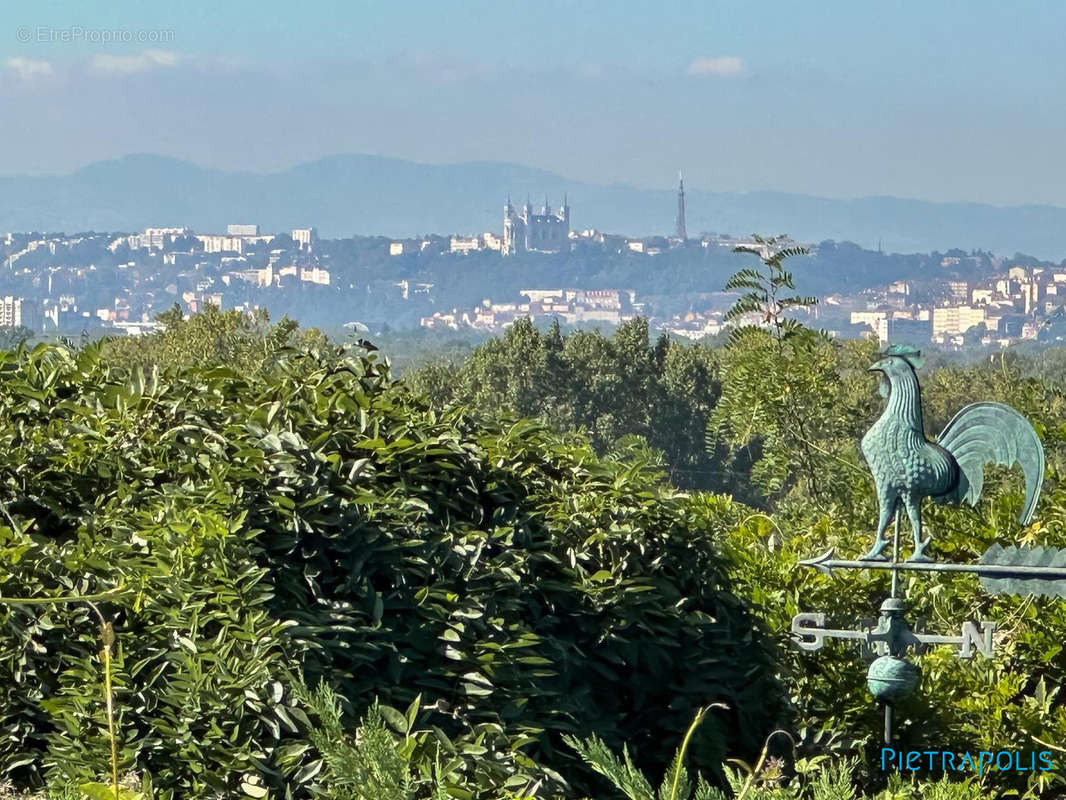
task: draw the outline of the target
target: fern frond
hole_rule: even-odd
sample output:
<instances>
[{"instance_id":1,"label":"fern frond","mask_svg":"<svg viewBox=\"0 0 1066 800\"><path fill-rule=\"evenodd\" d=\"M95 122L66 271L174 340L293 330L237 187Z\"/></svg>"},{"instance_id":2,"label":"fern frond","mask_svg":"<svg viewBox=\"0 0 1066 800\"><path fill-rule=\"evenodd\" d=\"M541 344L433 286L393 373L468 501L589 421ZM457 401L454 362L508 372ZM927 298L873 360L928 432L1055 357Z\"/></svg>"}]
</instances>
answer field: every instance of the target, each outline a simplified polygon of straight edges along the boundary
<instances>
[{"instance_id":1,"label":"fern frond","mask_svg":"<svg viewBox=\"0 0 1066 800\"><path fill-rule=\"evenodd\" d=\"M563 739L571 748L575 750L590 768L607 778L612 784L630 800L656 800L653 789L650 784L633 763L627 747L623 745L623 759L620 759L611 752L603 741L594 735L583 742L575 737L565 734Z\"/></svg>"},{"instance_id":2,"label":"fern frond","mask_svg":"<svg viewBox=\"0 0 1066 800\"><path fill-rule=\"evenodd\" d=\"M727 800L726 795L719 789L710 785L702 778L700 778L693 796L692 800Z\"/></svg>"},{"instance_id":3,"label":"fern frond","mask_svg":"<svg viewBox=\"0 0 1066 800\"><path fill-rule=\"evenodd\" d=\"M682 754L679 750L675 755L670 767L665 776L658 792L658 800L688 800L692 788L689 776L683 765Z\"/></svg>"}]
</instances>

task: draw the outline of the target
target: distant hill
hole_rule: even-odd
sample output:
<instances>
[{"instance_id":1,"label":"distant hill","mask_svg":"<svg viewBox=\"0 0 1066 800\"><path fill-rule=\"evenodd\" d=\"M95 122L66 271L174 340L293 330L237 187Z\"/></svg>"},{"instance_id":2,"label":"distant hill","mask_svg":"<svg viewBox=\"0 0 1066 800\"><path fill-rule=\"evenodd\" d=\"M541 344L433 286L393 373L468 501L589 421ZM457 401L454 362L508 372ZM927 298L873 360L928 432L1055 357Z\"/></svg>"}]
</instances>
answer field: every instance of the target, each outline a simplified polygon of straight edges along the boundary
<instances>
[{"instance_id":1,"label":"distant hill","mask_svg":"<svg viewBox=\"0 0 1066 800\"><path fill-rule=\"evenodd\" d=\"M500 231L503 204L509 192L516 205L529 195L538 208L546 195L554 207L568 193L574 227L640 235L672 232L676 205L674 191L581 183L546 171L512 164L483 162L432 165L366 155L336 155L274 173L225 172L155 155L133 155L88 166L66 176L0 176L0 231L138 230L146 226L185 225L201 231L218 231L231 222L258 222L267 232L313 225L326 237L377 234L396 237L429 233ZM687 190L688 230L735 234L787 232L798 239L852 241L867 247L899 252L982 248L1004 255L1022 252L1054 261L1066 258L1066 208L1042 205L1005 207L881 197L834 199L773 192L720 193Z\"/></svg>"}]
</instances>

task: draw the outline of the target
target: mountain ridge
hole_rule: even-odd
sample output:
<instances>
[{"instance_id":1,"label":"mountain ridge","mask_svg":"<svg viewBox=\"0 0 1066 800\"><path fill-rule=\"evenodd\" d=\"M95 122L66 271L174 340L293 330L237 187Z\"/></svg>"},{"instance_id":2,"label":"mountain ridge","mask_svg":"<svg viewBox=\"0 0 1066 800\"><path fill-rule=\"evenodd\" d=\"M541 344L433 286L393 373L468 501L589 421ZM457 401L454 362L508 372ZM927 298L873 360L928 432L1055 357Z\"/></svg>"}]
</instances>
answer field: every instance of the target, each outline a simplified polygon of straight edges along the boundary
<instances>
[{"instance_id":1,"label":"mountain ridge","mask_svg":"<svg viewBox=\"0 0 1066 800\"><path fill-rule=\"evenodd\" d=\"M574 229L590 228L636 236L671 233L676 207L675 190L576 181L541 168L486 160L437 165L367 154L335 154L268 173L221 170L154 153L136 153L88 164L64 175L0 175L0 231L139 230L147 226L184 225L200 230L223 230L228 222L256 222L268 231L315 225L322 236L381 235L394 238L432 233L467 234L501 230L503 204L509 194L517 205L529 195L538 208L545 195L556 206L568 194ZM888 196L829 198L778 191L714 192L686 187L688 230L744 235L754 231L789 234L803 241L839 240L901 252L982 248L1005 256L1020 251L1056 262L1066 256L1066 208L1041 204L1011 205L930 201Z\"/></svg>"}]
</instances>

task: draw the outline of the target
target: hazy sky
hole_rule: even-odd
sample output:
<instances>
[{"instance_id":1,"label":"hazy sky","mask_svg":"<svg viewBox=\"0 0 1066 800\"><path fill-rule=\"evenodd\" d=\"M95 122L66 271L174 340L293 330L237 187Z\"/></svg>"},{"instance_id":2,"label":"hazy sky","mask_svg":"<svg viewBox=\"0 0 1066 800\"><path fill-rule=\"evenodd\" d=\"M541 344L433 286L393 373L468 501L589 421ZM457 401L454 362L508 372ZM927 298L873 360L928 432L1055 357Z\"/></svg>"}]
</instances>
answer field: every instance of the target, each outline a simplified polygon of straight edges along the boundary
<instances>
[{"instance_id":1,"label":"hazy sky","mask_svg":"<svg viewBox=\"0 0 1066 800\"><path fill-rule=\"evenodd\" d=\"M773 189L831 196L893 195L943 200L1066 205L1066 57L1062 43L1066 6L1061 0L868 2L848 0L642 2L578 0L272 2L268 0L157 3L73 0L8 6L0 27L0 174L68 171L95 160L142 152L167 154L212 167L272 171L334 153L361 152L432 162L479 160L508 161L542 167L576 179L667 187L681 167L692 187L726 191Z\"/></svg>"}]
</instances>

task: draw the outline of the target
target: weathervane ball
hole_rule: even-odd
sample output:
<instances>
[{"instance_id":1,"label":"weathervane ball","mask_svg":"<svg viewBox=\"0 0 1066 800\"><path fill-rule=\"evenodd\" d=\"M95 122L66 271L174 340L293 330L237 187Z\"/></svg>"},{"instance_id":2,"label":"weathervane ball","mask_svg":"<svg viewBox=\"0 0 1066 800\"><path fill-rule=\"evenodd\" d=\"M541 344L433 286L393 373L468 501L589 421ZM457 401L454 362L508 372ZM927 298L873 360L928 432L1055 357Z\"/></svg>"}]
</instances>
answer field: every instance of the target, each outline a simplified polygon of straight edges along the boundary
<instances>
[{"instance_id":1,"label":"weathervane ball","mask_svg":"<svg viewBox=\"0 0 1066 800\"><path fill-rule=\"evenodd\" d=\"M912 694L916 687L919 679L919 670L915 665L901 658L887 655L878 658L870 665L867 676L867 684L871 693L877 700L888 703L895 702Z\"/></svg>"}]
</instances>

